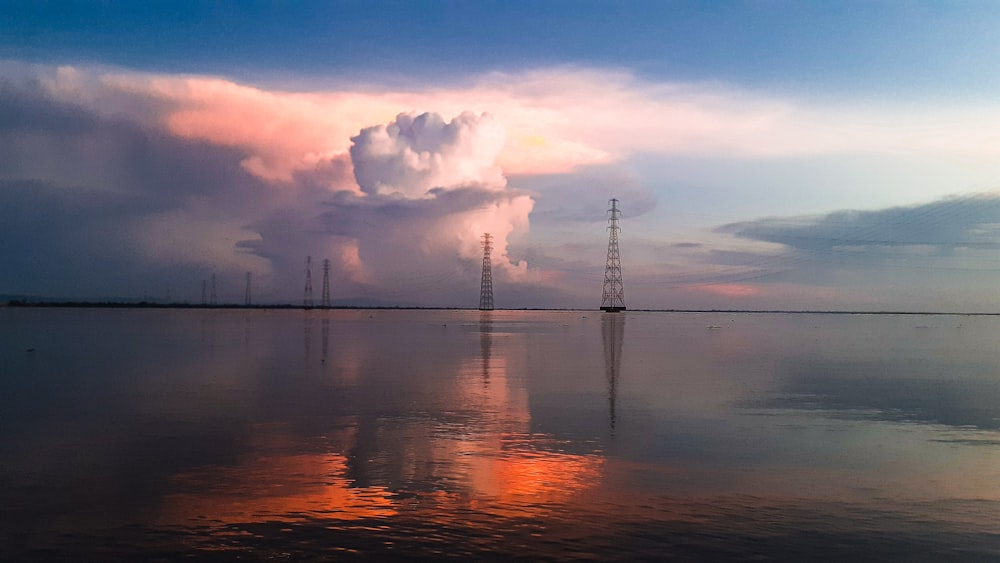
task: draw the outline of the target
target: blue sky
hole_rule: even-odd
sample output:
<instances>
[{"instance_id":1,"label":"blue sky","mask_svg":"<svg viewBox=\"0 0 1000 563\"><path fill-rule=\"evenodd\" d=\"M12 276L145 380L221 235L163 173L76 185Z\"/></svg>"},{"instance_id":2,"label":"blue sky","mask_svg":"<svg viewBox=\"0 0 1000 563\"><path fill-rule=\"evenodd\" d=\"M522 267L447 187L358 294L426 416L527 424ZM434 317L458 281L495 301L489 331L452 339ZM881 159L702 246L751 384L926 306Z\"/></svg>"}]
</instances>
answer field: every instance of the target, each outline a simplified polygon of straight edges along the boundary
<instances>
[{"instance_id":1,"label":"blue sky","mask_svg":"<svg viewBox=\"0 0 1000 563\"><path fill-rule=\"evenodd\" d=\"M391 79L454 78L456 74L562 65L628 67L643 76L681 81L725 81L747 86L861 94L988 96L997 92L998 78L990 67L1000 54L995 38L1000 6L993 2L605 2L583 1L519 2L302 2L298 3L84 2L14 2L0 6L0 21L4 23L3 55L16 59L97 63L171 72L205 72L237 77L260 77L273 73L336 81L340 72Z\"/></svg>"},{"instance_id":2,"label":"blue sky","mask_svg":"<svg viewBox=\"0 0 1000 563\"><path fill-rule=\"evenodd\" d=\"M215 272L237 301L245 271L254 272L262 300L299 300L304 255L333 260L335 300L474 307L478 296L477 230L491 229L500 235L496 278L498 307L588 307L600 292L606 236L603 213L609 196L622 199L626 300L631 308L755 308L994 311L1000 259L991 206L1000 175L1000 48L993 37L1000 21L1000 4L985 2L426 2L336 3L8 2L0 6L0 137L9 149L0 160L0 198L7 204L0 258L15 266L0 276L0 294L199 300L200 282Z\"/></svg>"}]
</instances>

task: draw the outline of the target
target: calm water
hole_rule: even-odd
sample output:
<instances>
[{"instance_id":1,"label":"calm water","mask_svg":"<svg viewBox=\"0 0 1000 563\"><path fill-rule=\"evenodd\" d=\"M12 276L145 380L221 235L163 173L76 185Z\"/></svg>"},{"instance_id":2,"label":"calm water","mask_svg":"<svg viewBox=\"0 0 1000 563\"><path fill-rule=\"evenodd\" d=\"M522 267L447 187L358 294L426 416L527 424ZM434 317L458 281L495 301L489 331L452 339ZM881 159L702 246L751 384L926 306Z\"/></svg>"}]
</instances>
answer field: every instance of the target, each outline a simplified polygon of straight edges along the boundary
<instances>
[{"instance_id":1,"label":"calm water","mask_svg":"<svg viewBox=\"0 0 1000 563\"><path fill-rule=\"evenodd\" d=\"M325 560L370 558L776 560L971 561L1000 560L1000 317L795 315L465 311L225 311L0 309L0 559L112 560L241 559Z\"/></svg>"}]
</instances>

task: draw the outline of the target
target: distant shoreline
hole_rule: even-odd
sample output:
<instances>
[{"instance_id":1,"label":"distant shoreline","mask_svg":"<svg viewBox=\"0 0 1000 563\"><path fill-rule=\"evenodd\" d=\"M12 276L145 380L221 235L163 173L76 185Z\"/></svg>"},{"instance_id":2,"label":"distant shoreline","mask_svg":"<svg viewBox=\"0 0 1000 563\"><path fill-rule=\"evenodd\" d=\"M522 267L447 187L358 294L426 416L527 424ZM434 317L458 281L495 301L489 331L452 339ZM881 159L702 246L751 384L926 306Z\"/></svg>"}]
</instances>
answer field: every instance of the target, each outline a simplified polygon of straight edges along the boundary
<instances>
[{"instance_id":1,"label":"distant shoreline","mask_svg":"<svg viewBox=\"0 0 1000 563\"><path fill-rule=\"evenodd\" d=\"M90 308L133 309L256 310L437 310L478 311L478 308L415 306L364 306L338 305L326 307L289 304L266 304L256 305L222 304L211 305L180 303L132 302L85 302L63 301L30 301L12 300L6 303L0 302L0 308ZM789 310L772 309L768 310L714 309L630 309L624 312L690 313L763 314L864 315L959 316L1000 316L1000 312L975 312L971 313L955 312L911 311ZM598 309L548 308L497 308L496 311L554 311L603 313Z\"/></svg>"}]
</instances>

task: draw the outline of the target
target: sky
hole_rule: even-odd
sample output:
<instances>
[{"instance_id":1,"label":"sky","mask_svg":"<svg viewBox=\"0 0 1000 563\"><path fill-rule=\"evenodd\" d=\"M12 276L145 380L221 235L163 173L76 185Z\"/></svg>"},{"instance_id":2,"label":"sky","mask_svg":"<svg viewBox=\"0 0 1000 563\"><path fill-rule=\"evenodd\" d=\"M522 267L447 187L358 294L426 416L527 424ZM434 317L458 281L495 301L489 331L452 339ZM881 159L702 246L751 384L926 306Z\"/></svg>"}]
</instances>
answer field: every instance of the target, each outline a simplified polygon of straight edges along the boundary
<instances>
[{"instance_id":1,"label":"sky","mask_svg":"<svg viewBox=\"0 0 1000 563\"><path fill-rule=\"evenodd\" d=\"M219 303L243 303L247 272L256 303L299 303L309 255L315 297L318 301L326 259L333 304L477 307L484 232L493 235L492 267L497 308L598 308L607 251L607 200L617 198L622 211L620 241L625 299L628 309L688 309L1000 312L1000 42L1000 4L993 2L463 2L14 2L0 6L0 296L201 302L203 284L215 276Z\"/></svg>"}]
</instances>

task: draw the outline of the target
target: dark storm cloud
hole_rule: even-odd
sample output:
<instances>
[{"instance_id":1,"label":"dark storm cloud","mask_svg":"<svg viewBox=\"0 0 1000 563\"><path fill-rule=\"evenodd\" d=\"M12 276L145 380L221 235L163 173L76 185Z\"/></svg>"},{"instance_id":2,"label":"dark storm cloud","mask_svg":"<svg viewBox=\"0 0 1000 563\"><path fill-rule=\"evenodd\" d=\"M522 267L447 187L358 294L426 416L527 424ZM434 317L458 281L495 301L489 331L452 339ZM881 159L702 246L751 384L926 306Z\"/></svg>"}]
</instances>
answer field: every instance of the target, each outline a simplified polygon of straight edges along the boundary
<instances>
[{"instance_id":1,"label":"dark storm cloud","mask_svg":"<svg viewBox=\"0 0 1000 563\"><path fill-rule=\"evenodd\" d=\"M148 230L165 214L184 217L195 208L203 215L236 224L269 194L268 188L239 168L240 154L235 150L177 138L126 119L102 117L76 105L50 99L34 81L16 85L9 81L0 85L0 193L0 259L5 265L0 274L0 293L37 294L52 296L140 296L148 291L161 295L167 286L194 285L212 266L213 254L200 248L185 248L196 235L189 224L177 227L177 234L188 228L187 238L170 251L170 260L148 248L149 240L165 234L160 246L169 245L170 230Z\"/></svg>"},{"instance_id":2,"label":"dark storm cloud","mask_svg":"<svg viewBox=\"0 0 1000 563\"><path fill-rule=\"evenodd\" d=\"M92 284L103 268L121 269L138 253L127 240L117 236L115 225L135 214L147 211L149 207L139 198L84 188L61 188L37 181L0 181L0 258L4 266L0 271L0 285L7 293L57 293L74 286L97 290Z\"/></svg>"},{"instance_id":3,"label":"dark storm cloud","mask_svg":"<svg viewBox=\"0 0 1000 563\"><path fill-rule=\"evenodd\" d=\"M990 310L982 297L1000 271L1000 196L996 192L946 198L926 204L869 211L840 211L819 216L760 219L720 226L714 232L770 245L766 247L734 247L730 250L706 253L703 257L707 263L743 269L706 278L705 283L739 282L786 283L820 287L837 287L839 291L870 303L909 300L906 307L927 310L928 301L915 298L917 291L933 292L941 297L947 292L948 305L936 298L934 307L968 312Z\"/></svg>"},{"instance_id":4,"label":"dark storm cloud","mask_svg":"<svg viewBox=\"0 0 1000 563\"><path fill-rule=\"evenodd\" d=\"M441 189L430 189L431 198L413 199L390 196L370 195L361 197L349 192L338 192L328 202L328 209L319 216L319 228L330 234L349 236L359 236L369 232L382 230L389 224L416 223L436 221L448 216L481 208L522 195L513 190L499 191L473 186L445 190Z\"/></svg>"},{"instance_id":5,"label":"dark storm cloud","mask_svg":"<svg viewBox=\"0 0 1000 563\"><path fill-rule=\"evenodd\" d=\"M103 118L81 107L48 98L34 83L19 89L8 82L0 87L0 139L6 149L0 153L0 179L33 179L120 193L135 194L157 199L162 209L182 205L184 196L226 197L264 191L264 187L238 167L243 156L239 151L201 142L184 140L125 119Z\"/></svg>"},{"instance_id":6,"label":"dark storm cloud","mask_svg":"<svg viewBox=\"0 0 1000 563\"><path fill-rule=\"evenodd\" d=\"M846 247L885 247L930 246L943 253L959 248L992 249L1000 247L1000 195L989 194L950 198L912 207L898 207L874 211L840 211L817 217L787 218L768 218L725 225L716 229L717 232L732 234L741 238L781 244L792 249L820 252L827 252Z\"/></svg>"},{"instance_id":7,"label":"dark storm cloud","mask_svg":"<svg viewBox=\"0 0 1000 563\"><path fill-rule=\"evenodd\" d=\"M0 106L0 132L30 132L38 129L67 134L82 133L93 129L97 124L99 118L86 112L81 108L67 104L57 104L51 101L37 82L32 81L20 86L8 79L0 79L0 98L3 102Z\"/></svg>"},{"instance_id":8,"label":"dark storm cloud","mask_svg":"<svg viewBox=\"0 0 1000 563\"><path fill-rule=\"evenodd\" d=\"M358 295L381 300L444 306L474 304L481 271L481 234L490 230L489 225L507 225L509 209L531 203L525 194L516 190L469 185L428 191L428 198L409 198L394 194L358 194L345 191L330 193L308 213L298 209L277 210L251 225L262 239L240 242L241 247L270 261L277 271L294 272L283 283L301 285L304 257L311 255L317 272L323 259L332 259L331 283L341 294ZM541 303L550 290L518 284L516 289L504 292L504 303L521 305ZM506 261L516 262L525 258L518 252L495 249L494 276L498 284L514 278ZM456 247L466 253L456 257Z\"/></svg>"}]
</instances>

